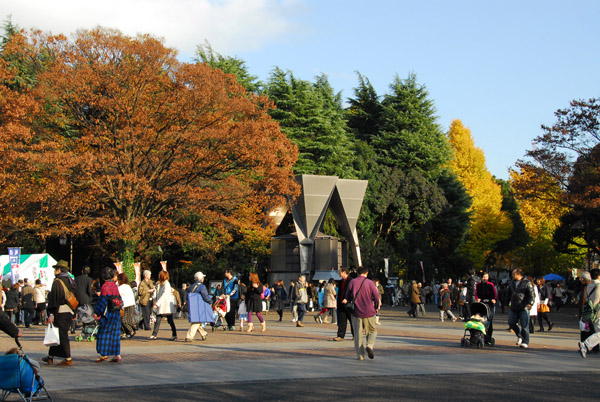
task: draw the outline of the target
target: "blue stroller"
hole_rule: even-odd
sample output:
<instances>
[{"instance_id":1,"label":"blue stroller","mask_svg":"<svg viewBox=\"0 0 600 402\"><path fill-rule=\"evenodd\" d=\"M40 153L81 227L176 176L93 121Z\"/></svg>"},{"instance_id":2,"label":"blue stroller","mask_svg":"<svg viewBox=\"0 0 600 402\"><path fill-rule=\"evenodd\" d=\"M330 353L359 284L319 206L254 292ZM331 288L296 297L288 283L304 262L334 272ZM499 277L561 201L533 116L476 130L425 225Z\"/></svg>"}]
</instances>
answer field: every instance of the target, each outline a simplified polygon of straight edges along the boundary
<instances>
[{"instance_id":1,"label":"blue stroller","mask_svg":"<svg viewBox=\"0 0 600 402\"><path fill-rule=\"evenodd\" d=\"M2 391L1 401L5 401L11 394L16 393L25 401L29 401L45 399L52 400L45 387L44 382L37 370L30 360L24 353L22 348L18 340L16 341L20 354L10 354L0 356L0 388Z\"/></svg>"}]
</instances>

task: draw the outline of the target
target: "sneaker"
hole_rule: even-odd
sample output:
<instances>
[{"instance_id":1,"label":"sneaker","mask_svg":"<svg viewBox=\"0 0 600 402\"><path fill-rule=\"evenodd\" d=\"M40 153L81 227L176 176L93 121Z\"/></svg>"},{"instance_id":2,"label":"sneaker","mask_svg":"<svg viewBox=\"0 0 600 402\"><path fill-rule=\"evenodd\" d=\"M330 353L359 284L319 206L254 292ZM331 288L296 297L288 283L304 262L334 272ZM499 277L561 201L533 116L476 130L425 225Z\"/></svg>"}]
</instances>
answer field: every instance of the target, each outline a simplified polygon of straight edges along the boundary
<instances>
[{"instance_id":1,"label":"sneaker","mask_svg":"<svg viewBox=\"0 0 600 402\"><path fill-rule=\"evenodd\" d=\"M365 350L369 358L370 359L374 359L374 353L372 348L367 346Z\"/></svg>"},{"instance_id":2,"label":"sneaker","mask_svg":"<svg viewBox=\"0 0 600 402\"><path fill-rule=\"evenodd\" d=\"M297 319L295 318L294 317L291 321L292 323L297 322Z\"/></svg>"},{"instance_id":3,"label":"sneaker","mask_svg":"<svg viewBox=\"0 0 600 402\"><path fill-rule=\"evenodd\" d=\"M185 338L184 342L188 342L189 343L193 342L193 340L189 338Z\"/></svg>"},{"instance_id":4,"label":"sneaker","mask_svg":"<svg viewBox=\"0 0 600 402\"><path fill-rule=\"evenodd\" d=\"M579 349L579 351L582 357L582 358L586 358L587 352L587 348L585 344L581 342L578 343Z\"/></svg>"},{"instance_id":5,"label":"sneaker","mask_svg":"<svg viewBox=\"0 0 600 402\"><path fill-rule=\"evenodd\" d=\"M528 348L528 344L526 343L522 343L521 342L520 347L525 349Z\"/></svg>"},{"instance_id":6,"label":"sneaker","mask_svg":"<svg viewBox=\"0 0 600 402\"><path fill-rule=\"evenodd\" d=\"M227 329L230 331L235 331L235 327L233 326L231 326Z\"/></svg>"},{"instance_id":7,"label":"sneaker","mask_svg":"<svg viewBox=\"0 0 600 402\"><path fill-rule=\"evenodd\" d=\"M336 341L342 341L345 339L340 337L339 337L335 337L331 340Z\"/></svg>"},{"instance_id":8,"label":"sneaker","mask_svg":"<svg viewBox=\"0 0 600 402\"><path fill-rule=\"evenodd\" d=\"M517 342L516 343L517 347L518 346L522 345L523 340L521 339L523 338L518 338Z\"/></svg>"}]
</instances>

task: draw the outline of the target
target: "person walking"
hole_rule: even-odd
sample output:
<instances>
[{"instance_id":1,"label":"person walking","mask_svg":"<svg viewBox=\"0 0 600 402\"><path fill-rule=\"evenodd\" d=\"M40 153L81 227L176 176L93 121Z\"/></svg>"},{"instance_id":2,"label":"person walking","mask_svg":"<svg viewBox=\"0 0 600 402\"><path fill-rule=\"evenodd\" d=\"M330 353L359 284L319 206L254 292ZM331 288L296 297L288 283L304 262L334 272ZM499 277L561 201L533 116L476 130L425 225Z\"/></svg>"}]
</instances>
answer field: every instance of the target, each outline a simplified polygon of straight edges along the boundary
<instances>
[{"instance_id":1,"label":"person walking","mask_svg":"<svg viewBox=\"0 0 600 402\"><path fill-rule=\"evenodd\" d=\"M142 326L144 330L150 330L150 317L152 313L152 308L154 303L154 299L156 292L155 284L151 279L151 272L148 270L143 270L143 279L138 287L138 295L141 313L142 313Z\"/></svg>"},{"instance_id":2,"label":"person walking","mask_svg":"<svg viewBox=\"0 0 600 402\"><path fill-rule=\"evenodd\" d=\"M228 330L233 331L235 330L235 322L240 293L239 286L239 282L237 277L233 273L232 269L226 269L224 274L225 278L223 282L223 294L229 296L229 311L226 313L225 318L227 324Z\"/></svg>"},{"instance_id":3,"label":"person walking","mask_svg":"<svg viewBox=\"0 0 600 402\"><path fill-rule=\"evenodd\" d=\"M46 287L42 284L40 279L37 279L34 289L35 292L34 297L36 305L36 315L34 321L35 324L39 325L43 325L46 320L46 314L45 314L47 302L46 295Z\"/></svg>"},{"instance_id":4,"label":"person walking","mask_svg":"<svg viewBox=\"0 0 600 402\"><path fill-rule=\"evenodd\" d=\"M417 307L420 302L420 292L416 281L414 279L411 283L410 293L410 304L411 308L408 312L409 317L417 318Z\"/></svg>"},{"instance_id":5,"label":"person walking","mask_svg":"<svg viewBox=\"0 0 600 402\"><path fill-rule=\"evenodd\" d=\"M352 335L354 336L354 331L351 320L351 315L348 314L344 307L343 301L345 296L345 293L349 285L352 280L349 275L348 268L342 267L339 272L341 279L337 284L336 311L337 309L337 324L338 328L336 337L333 338L334 341L340 341L344 340L346 334L348 322L350 322L350 327Z\"/></svg>"},{"instance_id":6,"label":"person walking","mask_svg":"<svg viewBox=\"0 0 600 402\"><path fill-rule=\"evenodd\" d=\"M64 359L56 365L61 366L72 366L73 364L69 339L69 332L73 319L74 312L67 304L67 293L74 292L75 288L74 283L69 274L69 266L66 260L60 260L57 264L53 266L55 277L48 298L48 305L47 310L49 314L48 319L48 324L53 324L58 328L60 344L49 348L48 355L41 360L49 365L53 365L53 361L54 357L60 357Z\"/></svg>"},{"instance_id":7,"label":"person walking","mask_svg":"<svg viewBox=\"0 0 600 402\"><path fill-rule=\"evenodd\" d=\"M205 275L200 271L195 273L194 278L195 282L191 286L187 295L188 315L188 319L191 325L187 332L185 340L187 342L193 342L194 339L197 332L200 332L201 340L205 341L207 337L208 333L202 328L202 324L208 322L214 322L211 304L212 304L212 300L204 283ZM196 294L200 297L195 296Z\"/></svg>"},{"instance_id":8,"label":"person walking","mask_svg":"<svg viewBox=\"0 0 600 402\"><path fill-rule=\"evenodd\" d=\"M378 290L373 282L367 278L369 270L365 267L359 267L358 272L359 276L349 284L342 303L345 305L350 300L354 301L354 310L352 314L352 323L355 330L354 337L355 349L358 360L364 360L365 352L370 359L374 359L374 347L377 334L376 322L375 317L381 306L381 301ZM365 336L363 340L363 331Z\"/></svg>"},{"instance_id":9,"label":"person walking","mask_svg":"<svg viewBox=\"0 0 600 402\"><path fill-rule=\"evenodd\" d=\"M99 363L107 361L110 355L114 357L110 360L117 363L121 361L120 349L121 315L120 311L123 307L123 301L116 283L118 279L116 269L107 266L102 269L101 274L101 278L104 282L101 288L101 293L96 303L94 311L96 318L99 322L99 327L97 335L97 343L96 348L97 352L100 356L95 361Z\"/></svg>"},{"instance_id":10,"label":"person walking","mask_svg":"<svg viewBox=\"0 0 600 402\"><path fill-rule=\"evenodd\" d=\"M35 314L35 292L34 288L30 284L29 279L25 278L23 287L21 291L22 297L22 308L24 312L24 322L25 328L30 328L31 324L33 321Z\"/></svg>"},{"instance_id":11,"label":"person walking","mask_svg":"<svg viewBox=\"0 0 600 402\"><path fill-rule=\"evenodd\" d=\"M124 273L120 273L117 277L118 289L123 302L123 307L122 326L124 330L123 338L130 339L134 337L136 333L135 327L136 323L134 318L136 301L128 276Z\"/></svg>"},{"instance_id":12,"label":"person walking","mask_svg":"<svg viewBox=\"0 0 600 402\"><path fill-rule=\"evenodd\" d=\"M298 317L296 324L297 327L304 327L303 323L303 319L307 310L307 305L309 300L307 290L307 286L304 275L300 275L297 283L295 289L295 298L297 307Z\"/></svg>"},{"instance_id":13,"label":"person walking","mask_svg":"<svg viewBox=\"0 0 600 402\"><path fill-rule=\"evenodd\" d=\"M246 300L248 316L248 328L247 332L253 332L252 313L255 313L261 324L262 329L261 330L262 332L266 331L266 323L263 318L261 314L262 310L262 300L261 296L263 293L263 286L260 282L257 273L253 272L250 275L250 283L247 289L246 296Z\"/></svg>"},{"instance_id":14,"label":"person walking","mask_svg":"<svg viewBox=\"0 0 600 402\"><path fill-rule=\"evenodd\" d=\"M287 295L284 284L283 280L279 280L276 285L275 290L274 308L277 312L279 316L279 322L282 322L283 311L285 307L285 303L287 299Z\"/></svg>"},{"instance_id":15,"label":"person walking","mask_svg":"<svg viewBox=\"0 0 600 402\"><path fill-rule=\"evenodd\" d=\"M437 295L438 303L440 310L440 321L444 322L445 315L454 322L458 319L454 315L451 310L452 303L451 298L451 293L449 289L447 283L442 283L440 288L439 295Z\"/></svg>"},{"instance_id":16,"label":"person walking","mask_svg":"<svg viewBox=\"0 0 600 402\"><path fill-rule=\"evenodd\" d=\"M549 303L551 296L551 289L549 285L542 276L537 279L537 284L540 297L540 302L538 306L538 311L539 331L544 333L543 319L548 323L548 331L552 331L553 324L550 320L548 316L549 312L550 312Z\"/></svg>"},{"instance_id":17,"label":"person walking","mask_svg":"<svg viewBox=\"0 0 600 402\"><path fill-rule=\"evenodd\" d=\"M328 312L332 319L332 323L336 325L336 316L337 296L335 284L335 280L333 278L329 278L327 285L324 287L323 294L323 298L321 311L315 316L315 321L322 323L324 322L327 323L327 317L323 318L324 314Z\"/></svg>"},{"instance_id":18,"label":"person walking","mask_svg":"<svg viewBox=\"0 0 600 402\"><path fill-rule=\"evenodd\" d=\"M526 349L529 345L529 312L535 300L535 295L532 283L528 278L524 276L522 269L517 268L512 270L512 275L514 282L514 290L511 296L510 309L508 321L509 327L513 330L517 337L517 341L516 345Z\"/></svg>"},{"instance_id":19,"label":"person walking","mask_svg":"<svg viewBox=\"0 0 600 402\"><path fill-rule=\"evenodd\" d=\"M600 301L600 271L598 268L590 270L591 282L586 286L585 293L585 298L586 304L590 303L597 312ZM596 346L600 344L600 313L588 324L594 328L594 333L589 336L585 341L578 343L580 353L582 358L586 358L588 352Z\"/></svg>"},{"instance_id":20,"label":"person walking","mask_svg":"<svg viewBox=\"0 0 600 402\"><path fill-rule=\"evenodd\" d=\"M475 297L476 301L486 304L489 312L488 319L488 327L485 336L485 343L491 346L491 342L493 333L493 320L495 316L495 309L498 298L497 292L494 284L489 281L489 273L486 272L482 274L481 280L482 281L476 284Z\"/></svg>"},{"instance_id":21,"label":"person walking","mask_svg":"<svg viewBox=\"0 0 600 402\"><path fill-rule=\"evenodd\" d=\"M147 339L156 341L162 318L166 318L170 326L172 333L172 337L168 340L173 341L177 341L177 333L175 324L173 319L176 309L175 299L173 295L172 288L169 282L169 275L167 271L161 271L159 274L157 286L157 293L153 308L156 308L157 312L157 318L152 335Z\"/></svg>"}]
</instances>

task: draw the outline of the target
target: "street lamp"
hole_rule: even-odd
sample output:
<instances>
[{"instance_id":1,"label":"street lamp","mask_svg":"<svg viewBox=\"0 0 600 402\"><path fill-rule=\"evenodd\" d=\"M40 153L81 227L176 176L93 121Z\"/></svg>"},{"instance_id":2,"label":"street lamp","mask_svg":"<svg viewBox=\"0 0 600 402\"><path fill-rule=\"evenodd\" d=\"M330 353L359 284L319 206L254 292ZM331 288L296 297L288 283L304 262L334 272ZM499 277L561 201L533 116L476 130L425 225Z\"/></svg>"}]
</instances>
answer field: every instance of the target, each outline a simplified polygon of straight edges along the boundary
<instances>
[{"instance_id":1,"label":"street lamp","mask_svg":"<svg viewBox=\"0 0 600 402\"><path fill-rule=\"evenodd\" d=\"M73 244L72 235L69 235L69 243L70 247L69 258L69 266L72 272L73 268L73 264L72 262L73 256ZM62 247L67 245L67 238L64 234L59 237L59 243Z\"/></svg>"}]
</instances>

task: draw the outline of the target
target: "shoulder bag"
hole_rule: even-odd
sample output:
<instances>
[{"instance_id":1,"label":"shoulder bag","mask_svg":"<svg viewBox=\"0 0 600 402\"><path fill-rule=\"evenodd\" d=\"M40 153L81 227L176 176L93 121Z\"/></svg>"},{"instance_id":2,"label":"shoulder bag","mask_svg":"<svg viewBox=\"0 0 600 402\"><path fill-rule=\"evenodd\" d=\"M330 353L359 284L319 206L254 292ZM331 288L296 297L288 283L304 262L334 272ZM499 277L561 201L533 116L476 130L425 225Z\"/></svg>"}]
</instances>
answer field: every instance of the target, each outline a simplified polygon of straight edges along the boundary
<instances>
[{"instance_id":1,"label":"shoulder bag","mask_svg":"<svg viewBox=\"0 0 600 402\"><path fill-rule=\"evenodd\" d=\"M355 309L355 304L354 300L359 293L363 285L367 278L365 278L362 282L358 290L354 296L351 299L347 300L347 302L345 306L345 308L348 314L353 314L353 313Z\"/></svg>"},{"instance_id":2,"label":"shoulder bag","mask_svg":"<svg viewBox=\"0 0 600 402\"><path fill-rule=\"evenodd\" d=\"M65 292L66 303L74 312L79 304L79 303L75 296L73 292L70 292L65 284L62 280L58 279L55 279L60 282L63 287Z\"/></svg>"}]
</instances>

